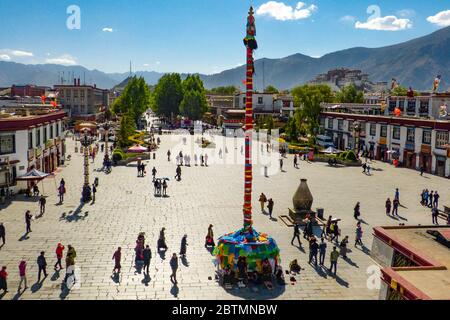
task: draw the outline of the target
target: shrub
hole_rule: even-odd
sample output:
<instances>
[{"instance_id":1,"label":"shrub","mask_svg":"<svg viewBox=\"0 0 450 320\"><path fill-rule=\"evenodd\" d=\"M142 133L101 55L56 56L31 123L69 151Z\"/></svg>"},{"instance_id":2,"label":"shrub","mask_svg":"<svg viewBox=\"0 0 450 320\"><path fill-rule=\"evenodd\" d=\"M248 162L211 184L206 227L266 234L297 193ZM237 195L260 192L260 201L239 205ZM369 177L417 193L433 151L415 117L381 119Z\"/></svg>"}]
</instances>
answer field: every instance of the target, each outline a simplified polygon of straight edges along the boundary
<instances>
[{"instance_id":1,"label":"shrub","mask_svg":"<svg viewBox=\"0 0 450 320\"><path fill-rule=\"evenodd\" d=\"M348 151L345 157L345 160L350 161L356 162L357 160L357 158L355 153L352 149L352 151Z\"/></svg>"}]
</instances>

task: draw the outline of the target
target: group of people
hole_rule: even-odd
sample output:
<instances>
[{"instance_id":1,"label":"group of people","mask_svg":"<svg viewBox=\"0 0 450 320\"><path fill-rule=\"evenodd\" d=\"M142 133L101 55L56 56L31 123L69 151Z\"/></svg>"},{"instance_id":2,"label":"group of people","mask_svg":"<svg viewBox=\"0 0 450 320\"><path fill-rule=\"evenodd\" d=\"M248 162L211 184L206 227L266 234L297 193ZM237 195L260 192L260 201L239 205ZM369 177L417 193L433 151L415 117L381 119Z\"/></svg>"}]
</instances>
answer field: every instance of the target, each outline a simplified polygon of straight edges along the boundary
<instances>
[{"instance_id":1,"label":"group of people","mask_svg":"<svg viewBox=\"0 0 450 320\"><path fill-rule=\"evenodd\" d=\"M73 266L75 265L76 252L73 246L69 245L68 244L68 248L65 261L66 263L66 274L64 280L64 284L68 285L67 281L71 276L74 284L76 281L75 274ZM22 293L22 285L24 285L23 292L28 288L27 277L27 269L28 263L24 257L19 263L18 268L19 272L20 280L18 287L18 293ZM44 279L48 276L47 269L47 259L45 255L45 251L41 251L39 255L36 260L38 268L37 282L41 284L41 278L43 274ZM58 272L65 268L62 265L62 259L64 254L65 246L58 242L55 252L56 258L56 263L54 264L54 268L55 272ZM0 273L0 290L3 290L5 294L8 292L8 288L7 281L8 275L7 266L2 266Z\"/></svg>"},{"instance_id":2,"label":"group of people","mask_svg":"<svg viewBox=\"0 0 450 320\"><path fill-rule=\"evenodd\" d=\"M362 166L363 170L362 174L363 173L367 174L365 175L370 175L370 170L372 169L369 163L365 162L364 162Z\"/></svg>"},{"instance_id":3,"label":"group of people","mask_svg":"<svg viewBox=\"0 0 450 320\"><path fill-rule=\"evenodd\" d=\"M267 202L267 207L269 214L270 218L272 218L272 215L274 206L274 202L272 198L270 198L268 199L264 193L261 193L259 200L261 207L261 213L265 213L266 212L264 208Z\"/></svg>"},{"instance_id":4,"label":"group of people","mask_svg":"<svg viewBox=\"0 0 450 320\"><path fill-rule=\"evenodd\" d=\"M434 190L429 191L428 189L423 189L420 195L420 196L421 201L420 202L422 206L426 206L430 208L438 208L439 204L439 200L440 196L438 193L438 191L432 191Z\"/></svg>"},{"instance_id":5,"label":"group of people","mask_svg":"<svg viewBox=\"0 0 450 320\"><path fill-rule=\"evenodd\" d=\"M145 177L146 173L146 169L145 171L146 166L144 162L138 162L137 167L137 172L138 170L137 176L140 177Z\"/></svg>"},{"instance_id":6,"label":"group of people","mask_svg":"<svg viewBox=\"0 0 450 320\"><path fill-rule=\"evenodd\" d=\"M393 201L391 202L390 198L387 199L385 204L386 214L387 215L391 215L394 217L398 217L398 209L400 205L400 197L399 190L400 189L396 188Z\"/></svg>"}]
</instances>

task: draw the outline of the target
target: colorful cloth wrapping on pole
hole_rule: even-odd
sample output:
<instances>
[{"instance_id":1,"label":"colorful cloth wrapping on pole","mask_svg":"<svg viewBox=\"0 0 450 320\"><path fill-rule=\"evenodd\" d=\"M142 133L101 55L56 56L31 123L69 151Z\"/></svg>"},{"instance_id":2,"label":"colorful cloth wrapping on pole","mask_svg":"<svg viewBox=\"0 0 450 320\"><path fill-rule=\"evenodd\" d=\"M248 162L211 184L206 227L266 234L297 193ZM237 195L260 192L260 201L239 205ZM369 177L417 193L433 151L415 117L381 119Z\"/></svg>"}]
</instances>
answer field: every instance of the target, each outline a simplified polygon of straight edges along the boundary
<instances>
[{"instance_id":1,"label":"colorful cloth wrapping on pole","mask_svg":"<svg viewBox=\"0 0 450 320\"><path fill-rule=\"evenodd\" d=\"M219 238L218 243L213 252L213 254L217 257L218 263L221 269L229 267L233 270L237 270L237 266L238 258L243 256L247 258L248 270L250 272L262 272L261 265L262 261L267 258L277 266L280 262L279 249L274 239L264 233L260 233L252 229L252 233L245 232L244 228L232 233L226 234Z\"/></svg>"}]
</instances>

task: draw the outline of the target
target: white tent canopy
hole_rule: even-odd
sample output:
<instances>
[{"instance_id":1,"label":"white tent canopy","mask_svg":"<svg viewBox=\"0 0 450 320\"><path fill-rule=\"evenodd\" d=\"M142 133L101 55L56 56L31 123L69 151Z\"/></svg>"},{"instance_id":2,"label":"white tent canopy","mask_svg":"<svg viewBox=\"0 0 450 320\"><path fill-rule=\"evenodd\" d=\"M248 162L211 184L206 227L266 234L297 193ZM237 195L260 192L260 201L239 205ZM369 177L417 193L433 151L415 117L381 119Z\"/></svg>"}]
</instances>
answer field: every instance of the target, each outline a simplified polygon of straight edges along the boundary
<instances>
[{"instance_id":1,"label":"white tent canopy","mask_svg":"<svg viewBox=\"0 0 450 320\"><path fill-rule=\"evenodd\" d=\"M49 176L49 174L42 172L36 169L32 169L24 175L20 177L17 178L17 180L39 180Z\"/></svg>"},{"instance_id":2,"label":"white tent canopy","mask_svg":"<svg viewBox=\"0 0 450 320\"><path fill-rule=\"evenodd\" d=\"M341 151L335 148L330 146L331 147L329 147L323 151L323 153L334 154L341 152Z\"/></svg>"}]
</instances>

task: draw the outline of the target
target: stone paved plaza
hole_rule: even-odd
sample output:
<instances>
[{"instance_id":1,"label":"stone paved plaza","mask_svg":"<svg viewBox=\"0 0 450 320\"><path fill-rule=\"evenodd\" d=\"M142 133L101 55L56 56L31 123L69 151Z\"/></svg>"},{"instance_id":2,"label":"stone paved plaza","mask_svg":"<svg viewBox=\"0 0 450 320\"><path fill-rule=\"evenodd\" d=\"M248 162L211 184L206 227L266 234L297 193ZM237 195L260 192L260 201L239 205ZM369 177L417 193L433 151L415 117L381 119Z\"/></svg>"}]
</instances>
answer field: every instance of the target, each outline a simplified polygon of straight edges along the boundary
<instances>
[{"instance_id":1,"label":"stone paved plaza","mask_svg":"<svg viewBox=\"0 0 450 320\"><path fill-rule=\"evenodd\" d=\"M38 204L19 197L10 205L0 211L0 221L4 222L7 232L7 243L0 251L0 265L7 265L9 273L8 284L10 292L1 299L246 299L378 299L378 290L367 289L367 268L374 263L367 252L353 247L355 228L353 206L360 200L364 231L363 242L370 251L372 240L372 228L379 225L418 224L431 224L430 211L419 205L419 192L425 188L440 191L442 204L450 197L450 180L432 176L420 177L416 171L396 168L385 163L373 162L373 176L362 175L360 167L333 168L324 163L308 163L300 160L300 169L293 169L292 155L285 159L285 171L267 178L255 173L253 187L254 227L261 232L267 232L275 238L281 250L282 265L285 270L292 258L298 258L303 269L294 286L288 281L286 286L270 291L265 290L235 289L227 291L214 281L215 268L211 254L204 247L204 240L209 223L214 224L215 237L239 229L242 225L243 181L243 165L212 165L208 167L183 167L182 182L174 181L175 164L167 162L166 151L177 143L172 136L164 135L155 160L148 161L146 178L138 178L135 166L115 167L109 176L99 171L103 155L99 155L91 169L91 181L98 176L100 181L95 204L79 205L83 180L82 169L82 154L74 154L74 141L67 139L67 149L72 158L53 178L45 179L45 192L48 196L46 214L32 223L32 232L24 239L25 228L24 213L29 208L33 214L38 214ZM285 215L292 204L292 197L301 179L306 178L314 198L313 208L322 207L327 215L341 218L342 235L350 235L350 261L339 260L337 278L331 277L322 269L316 269L307 263L308 250L303 242L306 252L289 244L294 230L279 220L270 220L268 216L259 212L258 196L262 192L275 200L274 216ZM80 284L69 292L61 284L64 277L64 269L60 274L53 272L57 242L76 247ZM173 286L169 278L170 273L169 259L163 260L156 252L156 243L160 230L164 225L169 248L167 255L179 251L182 236L186 233L188 237L187 261L180 263L177 286ZM151 244L152 257L149 281L145 281L143 273L138 273L134 267L134 246L137 235L142 231L146 233L146 242ZM153 166L157 167L159 177L170 177L168 198L154 198L150 172ZM405 220L395 220L385 215L384 203L387 197L393 198L395 187L399 187L402 206L398 212ZM21 295L17 294L19 260L24 257L28 262L28 289ZM37 284L37 271L36 258L43 249L46 253L49 275L42 284ZM111 277L113 265L112 255L118 246L122 246L122 272L119 282ZM57 206L56 186L61 178L65 178L67 191L63 205ZM327 266L332 245L328 243ZM259 173L261 168L255 165L255 172Z\"/></svg>"}]
</instances>

